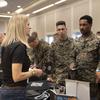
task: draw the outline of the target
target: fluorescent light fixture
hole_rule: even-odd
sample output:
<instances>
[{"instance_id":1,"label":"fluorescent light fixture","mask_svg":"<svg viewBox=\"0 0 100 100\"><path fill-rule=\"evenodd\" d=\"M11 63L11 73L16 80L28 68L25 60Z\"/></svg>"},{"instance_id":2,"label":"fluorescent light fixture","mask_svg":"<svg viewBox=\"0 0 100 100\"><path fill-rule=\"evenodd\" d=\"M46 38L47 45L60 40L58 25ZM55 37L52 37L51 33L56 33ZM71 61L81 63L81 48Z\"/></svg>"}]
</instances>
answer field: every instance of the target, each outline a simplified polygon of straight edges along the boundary
<instances>
[{"instance_id":1,"label":"fluorescent light fixture","mask_svg":"<svg viewBox=\"0 0 100 100\"><path fill-rule=\"evenodd\" d=\"M55 5L53 4L46 6L42 8L32 12L34 14L44 10L53 6Z\"/></svg>"},{"instance_id":2,"label":"fluorescent light fixture","mask_svg":"<svg viewBox=\"0 0 100 100\"><path fill-rule=\"evenodd\" d=\"M20 13L23 11L23 8L20 8L15 11L15 12L19 14Z\"/></svg>"},{"instance_id":3,"label":"fluorescent light fixture","mask_svg":"<svg viewBox=\"0 0 100 100\"><path fill-rule=\"evenodd\" d=\"M13 16L4 15L0 15L0 17L9 18Z\"/></svg>"},{"instance_id":4,"label":"fluorescent light fixture","mask_svg":"<svg viewBox=\"0 0 100 100\"><path fill-rule=\"evenodd\" d=\"M3 0L0 0L0 8L4 7L8 5L7 1Z\"/></svg>"},{"instance_id":5,"label":"fluorescent light fixture","mask_svg":"<svg viewBox=\"0 0 100 100\"><path fill-rule=\"evenodd\" d=\"M55 5L59 4L68 0L61 0L57 2L56 1Z\"/></svg>"},{"instance_id":6,"label":"fluorescent light fixture","mask_svg":"<svg viewBox=\"0 0 100 100\"><path fill-rule=\"evenodd\" d=\"M18 7L17 5L17 8L21 8L20 4Z\"/></svg>"},{"instance_id":7,"label":"fluorescent light fixture","mask_svg":"<svg viewBox=\"0 0 100 100\"><path fill-rule=\"evenodd\" d=\"M9 14L12 13L8 11L7 13Z\"/></svg>"},{"instance_id":8,"label":"fluorescent light fixture","mask_svg":"<svg viewBox=\"0 0 100 100\"><path fill-rule=\"evenodd\" d=\"M26 14L26 16L30 16L30 14Z\"/></svg>"},{"instance_id":9,"label":"fluorescent light fixture","mask_svg":"<svg viewBox=\"0 0 100 100\"><path fill-rule=\"evenodd\" d=\"M32 14L34 14L44 10L49 8L53 6L64 2L68 0L58 0L60 1L53 3L55 4L51 4L42 8L32 12Z\"/></svg>"}]
</instances>

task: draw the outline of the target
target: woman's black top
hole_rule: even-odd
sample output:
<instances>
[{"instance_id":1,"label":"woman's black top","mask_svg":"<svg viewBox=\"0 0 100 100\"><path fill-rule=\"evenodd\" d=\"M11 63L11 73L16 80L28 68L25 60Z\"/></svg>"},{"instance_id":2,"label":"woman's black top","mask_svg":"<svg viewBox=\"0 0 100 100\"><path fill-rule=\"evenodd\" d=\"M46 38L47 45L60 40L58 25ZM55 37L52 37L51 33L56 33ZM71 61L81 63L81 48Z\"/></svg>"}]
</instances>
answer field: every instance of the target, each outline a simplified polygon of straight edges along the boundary
<instances>
[{"instance_id":1,"label":"woman's black top","mask_svg":"<svg viewBox=\"0 0 100 100\"><path fill-rule=\"evenodd\" d=\"M17 63L18 63L22 64L22 71L24 72L28 71L30 65L30 61L28 55L27 56L26 46L23 44L19 42L14 42L16 43L11 43L13 44L6 46L8 47L2 47L1 58L2 62L1 60L2 63L1 63L3 70L3 84L9 86L14 86L12 87L17 86L26 87L27 83L27 79L22 81L16 82L13 81L12 76L12 64Z\"/></svg>"}]
</instances>

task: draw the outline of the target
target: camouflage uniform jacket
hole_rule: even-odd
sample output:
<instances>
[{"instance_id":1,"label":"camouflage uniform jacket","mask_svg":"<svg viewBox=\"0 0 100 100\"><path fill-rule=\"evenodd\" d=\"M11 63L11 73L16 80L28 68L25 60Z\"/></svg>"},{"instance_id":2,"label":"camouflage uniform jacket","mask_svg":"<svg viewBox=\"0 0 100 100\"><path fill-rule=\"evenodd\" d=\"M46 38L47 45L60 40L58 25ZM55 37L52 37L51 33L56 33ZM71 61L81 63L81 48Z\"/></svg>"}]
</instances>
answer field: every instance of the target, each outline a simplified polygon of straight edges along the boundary
<instances>
[{"instance_id":1,"label":"camouflage uniform jacket","mask_svg":"<svg viewBox=\"0 0 100 100\"><path fill-rule=\"evenodd\" d=\"M60 40L53 43L51 45L50 55L53 69L53 76L54 80L58 83L64 82L67 77L68 79L68 74L69 68L68 68L70 60L70 56L69 56L73 48L73 39L69 38L65 39L67 40L60 41Z\"/></svg>"},{"instance_id":2,"label":"camouflage uniform jacket","mask_svg":"<svg viewBox=\"0 0 100 100\"><path fill-rule=\"evenodd\" d=\"M48 43L42 40L39 40L39 43L37 47L33 48L32 49L30 53L29 52L30 55L28 56L31 56L31 62L32 64L36 64L36 66L38 66L40 68L44 71L45 71L48 61L48 57L49 51L50 48Z\"/></svg>"},{"instance_id":3,"label":"camouflage uniform jacket","mask_svg":"<svg viewBox=\"0 0 100 100\"><path fill-rule=\"evenodd\" d=\"M93 83L95 82L96 77L95 75L96 69L99 65L99 59L100 53L99 42L95 35L95 33L94 35L91 31L91 35L87 38L82 37L82 36L75 42L75 46L74 50L72 54L73 58L73 62L76 64L77 68L77 76L78 80L83 81L85 81Z\"/></svg>"}]
</instances>

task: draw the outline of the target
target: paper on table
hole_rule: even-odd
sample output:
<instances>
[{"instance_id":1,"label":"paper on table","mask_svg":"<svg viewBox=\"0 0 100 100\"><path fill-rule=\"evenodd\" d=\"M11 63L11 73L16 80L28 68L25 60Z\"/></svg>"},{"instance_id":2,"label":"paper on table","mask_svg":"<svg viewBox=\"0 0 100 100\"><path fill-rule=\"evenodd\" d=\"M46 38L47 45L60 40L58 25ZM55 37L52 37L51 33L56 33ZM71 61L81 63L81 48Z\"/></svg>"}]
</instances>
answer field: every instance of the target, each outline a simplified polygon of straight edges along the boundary
<instances>
[{"instance_id":1,"label":"paper on table","mask_svg":"<svg viewBox=\"0 0 100 100\"><path fill-rule=\"evenodd\" d=\"M43 84L43 82L33 82L32 81L31 86L40 86L40 88Z\"/></svg>"}]
</instances>

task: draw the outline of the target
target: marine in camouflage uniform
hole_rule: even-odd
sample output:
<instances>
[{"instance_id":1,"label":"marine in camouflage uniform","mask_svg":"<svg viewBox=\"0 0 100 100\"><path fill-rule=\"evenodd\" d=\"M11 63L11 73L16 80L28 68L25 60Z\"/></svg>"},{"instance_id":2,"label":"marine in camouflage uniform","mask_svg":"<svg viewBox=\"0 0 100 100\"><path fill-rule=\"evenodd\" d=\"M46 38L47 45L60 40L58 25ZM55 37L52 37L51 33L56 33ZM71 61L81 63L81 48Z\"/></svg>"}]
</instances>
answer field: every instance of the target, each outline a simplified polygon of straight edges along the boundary
<instances>
[{"instance_id":1,"label":"marine in camouflage uniform","mask_svg":"<svg viewBox=\"0 0 100 100\"><path fill-rule=\"evenodd\" d=\"M68 68L70 60L70 56L69 56L73 48L73 39L69 38L67 35L67 29L64 21L58 21L56 24L57 30L57 34L60 36L58 37L59 39L51 44L51 48L50 55L52 64L53 72L53 76L52 76L54 80L57 84L65 85L65 79L68 79L68 76L69 68Z\"/></svg>"},{"instance_id":2,"label":"marine in camouflage uniform","mask_svg":"<svg viewBox=\"0 0 100 100\"><path fill-rule=\"evenodd\" d=\"M89 37L88 38L80 37L79 40L78 39L75 43L75 61L77 66L78 72L78 80L90 82L94 83L96 79L95 75L96 69L99 63L98 59L99 55L99 42L95 35L96 34L90 33Z\"/></svg>"},{"instance_id":3,"label":"marine in camouflage uniform","mask_svg":"<svg viewBox=\"0 0 100 100\"><path fill-rule=\"evenodd\" d=\"M46 42L42 40L39 40L39 45L38 43L37 47L33 48L33 52L32 50L33 54L32 63L34 64L35 62L36 66L37 66L41 68L44 70L45 70L47 65L45 65L49 62L47 62L48 60L49 48L49 44ZM42 68L42 67L43 67L44 68Z\"/></svg>"},{"instance_id":4,"label":"marine in camouflage uniform","mask_svg":"<svg viewBox=\"0 0 100 100\"><path fill-rule=\"evenodd\" d=\"M80 19L79 24L80 22L80 30L82 34L82 36L75 42L75 46L73 54L72 52L73 58L73 63L75 63L75 64L74 68L76 65L77 74L77 78L75 79L82 81L90 82L90 88L91 100L96 100L92 98L96 98L97 93L96 74L96 70L98 66L99 68L100 64L99 57L100 56L100 52L99 41L96 36L96 35L91 32L92 20L92 18L90 16L86 15L87 16L82 16Z\"/></svg>"},{"instance_id":5,"label":"marine in camouflage uniform","mask_svg":"<svg viewBox=\"0 0 100 100\"><path fill-rule=\"evenodd\" d=\"M65 79L68 79L69 74L68 76L69 68L69 66L68 68L70 60L70 56L69 56L73 48L73 42L71 38L67 38L67 39L63 41L59 41L55 43L52 44L51 47L52 45L51 50L52 63L53 69L54 67L53 77L55 81L59 84L64 84L65 83Z\"/></svg>"},{"instance_id":6,"label":"marine in camouflage uniform","mask_svg":"<svg viewBox=\"0 0 100 100\"><path fill-rule=\"evenodd\" d=\"M48 58L49 50L50 48L48 43L42 40L39 40L37 35L35 34L37 33L33 33L32 36L29 37L28 42L31 47L32 47L29 51L28 49L28 54L31 60L31 64L36 66L36 67L40 68L45 72L43 73L47 73L48 69L47 66L48 68Z\"/></svg>"}]
</instances>

